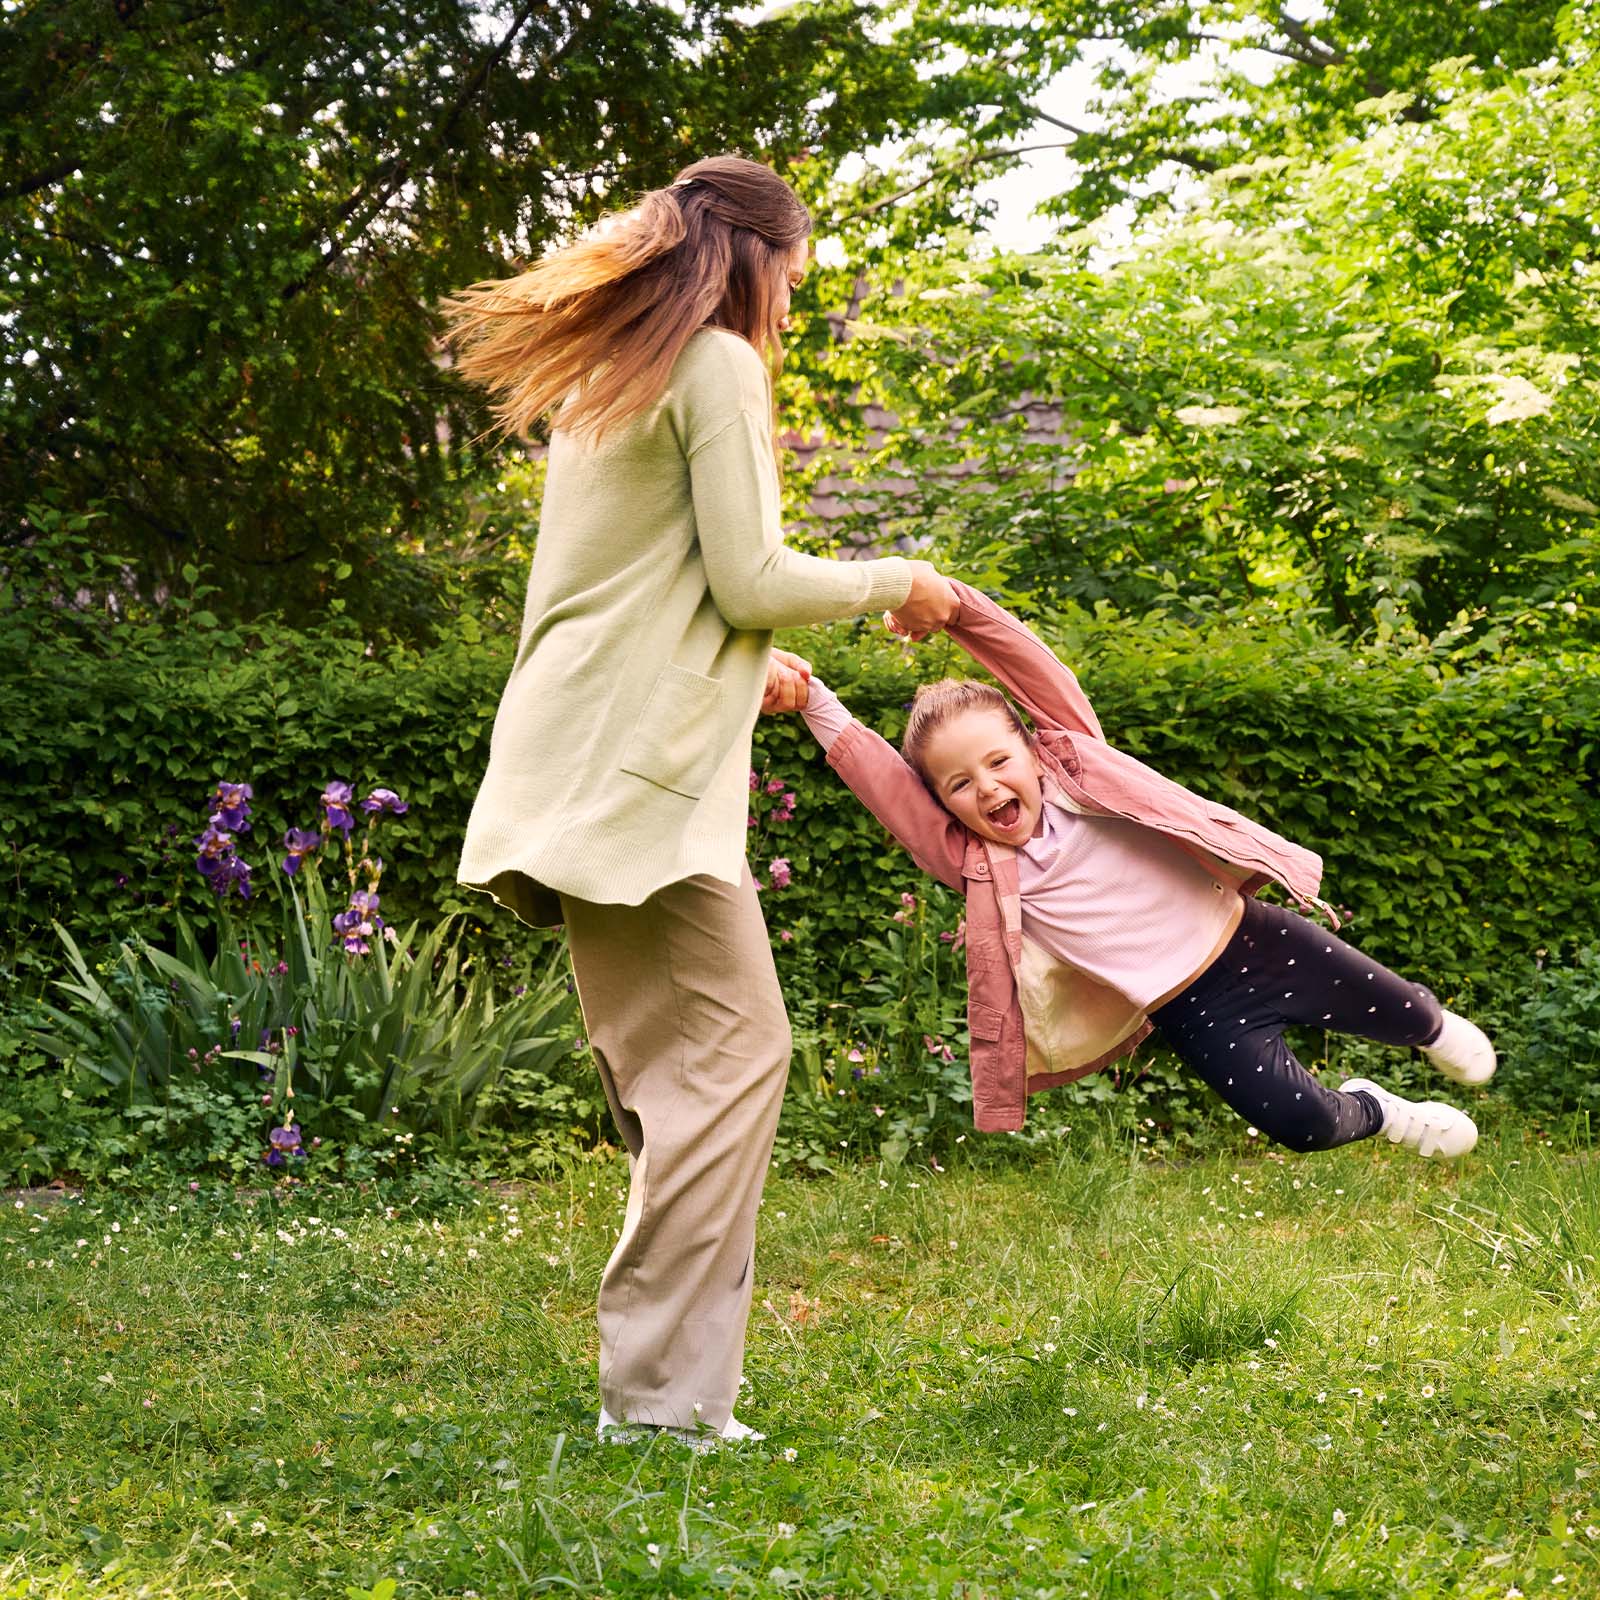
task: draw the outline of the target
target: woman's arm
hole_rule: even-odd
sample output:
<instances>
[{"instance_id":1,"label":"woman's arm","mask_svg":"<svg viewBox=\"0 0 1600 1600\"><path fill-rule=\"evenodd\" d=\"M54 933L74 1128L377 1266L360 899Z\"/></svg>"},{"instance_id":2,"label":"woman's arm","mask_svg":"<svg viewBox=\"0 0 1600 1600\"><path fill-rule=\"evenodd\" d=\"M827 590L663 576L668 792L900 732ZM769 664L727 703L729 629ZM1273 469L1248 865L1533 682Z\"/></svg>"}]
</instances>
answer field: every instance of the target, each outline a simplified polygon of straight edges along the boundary
<instances>
[{"instance_id":1,"label":"woman's arm","mask_svg":"<svg viewBox=\"0 0 1600 1600\"><path fill-rule=\"evenodd\" d=\"M914 575L911 562L901 557L849 562L816 557L789 549L783 542L777 480L768 427L763 419L743 411L688 456L697 533L709 588L720 615L735 629L769 630L835 620L881 608L899 608L910 598Z\"/></svg>"},{"instance_id":2,"label":"woman's arm","mask_svg":"<svg viewBox=\"0 0 1600 1600\"><path fill-rule=\"evenodd\" d=\"M934 800L913 769L882 738L855 719L827 686L812 676L801 715L827 755L828 763L908 852L921 869L953 889L963 889L966 829Z\"/></svg>"},{"instance_id":3,"label":"woman's arm","mask_svg":"<svg viewBox=\"0 0 1600 1600\"><path fill-rule=\"evenodd\" d=\"M692 341L669 398L689 472L698 539L708 586L719 612L733 628L773 630L890 608L917 632L932 632L943 626L957 608L953 588L928 563L895 556L863 561L836 561L789 550L784 543L778 480L773 453L770 386L764 362L747 340L719 330Z\"/></svg>"},{"instance_id":4,"label":"woman's arm","mask_svg":"<svg viewBox=\"0 0 1600 1600\"><path fill-rule=\"evenodd\" d=\"M1072 730L1105 739L1097 717L1073 672L1022 622L980 592L963 583L951 583L960 603L958 614L945 630L978 662L1008 688L1040 727Z\"/></svg>"}]
</instances>

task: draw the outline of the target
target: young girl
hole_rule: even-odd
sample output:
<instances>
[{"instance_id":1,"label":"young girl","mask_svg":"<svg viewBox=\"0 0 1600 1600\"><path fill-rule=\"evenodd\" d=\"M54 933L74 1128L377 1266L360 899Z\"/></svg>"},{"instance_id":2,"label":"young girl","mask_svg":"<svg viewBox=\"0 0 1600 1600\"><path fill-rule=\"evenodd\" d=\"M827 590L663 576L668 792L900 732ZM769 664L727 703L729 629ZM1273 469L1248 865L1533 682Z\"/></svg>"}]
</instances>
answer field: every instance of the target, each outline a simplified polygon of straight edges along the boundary
<instances>
[{"instance_id":1,"label":"young girl","mask_svg":"<svg viewBox=\"0 0 1600 1600\"><path fill-rule=\"evenodd\" d=\"M980 1130L1020 1128L1027 1094L1075 1079L1124 1056L1156 1027L1175 1052L1248 1121L1291 1150L1327 1149L1379 1133L1427 1158L1460 1158L1477 1142L1474 1122L1449 1104L1413 1102L1362 1078L1328 1090L1300 1064L1282 1037L1287 1024L1304 1024L1419 1049L1458 1084L1482 1084L1496 1070L1495 1050L1476 1025L1442 1008L1435 997L1296 913L1253 898L1270 881L1339 922L1318 895L1320 858L1222 805L1207 801L1109 745L1075 677L1027 627L971 587L955 583L960 608L947 631L1015 695L1034 722L1031 734L1005 696L985 684L947 680L918 690L899 756L812 677L803 713L833 768L927 872L965 895L974 1120Z\"/></svg>"}]
</instances>

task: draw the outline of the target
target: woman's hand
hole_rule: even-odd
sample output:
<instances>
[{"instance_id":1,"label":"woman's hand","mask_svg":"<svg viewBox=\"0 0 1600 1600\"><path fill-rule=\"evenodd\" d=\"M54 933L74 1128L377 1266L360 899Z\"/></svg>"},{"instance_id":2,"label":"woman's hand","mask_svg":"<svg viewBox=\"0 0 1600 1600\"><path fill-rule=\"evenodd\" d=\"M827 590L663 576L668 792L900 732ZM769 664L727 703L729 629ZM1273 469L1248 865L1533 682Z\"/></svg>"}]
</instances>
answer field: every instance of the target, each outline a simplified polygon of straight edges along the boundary
<instances>
[{"instance_id":1,"label":"woman's hand","mask_svg":"<svg viewBox=\"0 0 1600 1600\"><path fill-rule=\"evenodd\" d=\"M952 585L928 561L912 561L913 583L907 599L897 610L884 612L885 623L889 630L917 642L941 630L959 614L959 599Z\"/></svg>"},{"instance_id":2,"label":"woman's hand","mask_svg":"<svg viewBox=\"0 0 1600 1600\"><path fill-rule=\"evenodd\" d=\"M808 685L812 670L810 662L786 651L773 649L770 655L765 693L761 705L761 711L766 714L774 714L801 709L807 704Z\"/></svg>"}]
</instances>

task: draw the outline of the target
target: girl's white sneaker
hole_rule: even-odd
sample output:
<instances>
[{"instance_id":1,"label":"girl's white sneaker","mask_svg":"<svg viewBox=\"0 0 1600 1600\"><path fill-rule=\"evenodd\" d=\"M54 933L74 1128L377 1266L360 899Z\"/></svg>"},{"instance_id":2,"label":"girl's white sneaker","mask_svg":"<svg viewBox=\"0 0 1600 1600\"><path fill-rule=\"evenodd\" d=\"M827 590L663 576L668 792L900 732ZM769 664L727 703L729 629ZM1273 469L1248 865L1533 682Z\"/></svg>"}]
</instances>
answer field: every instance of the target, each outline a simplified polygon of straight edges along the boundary
<instances>
[{"instance_id":1,"label":"girl's white sneaker","mask_svg":"<svg viewBox=\"0 0 1600 1600\"><path fill-rule=\"evenodd\" d=\"M1472 1150L1478 1138L1476 1125L1466 1114L1455 1108L1439 1102L1412 1102L1365 1079L1351 1079L1340 1085L1340 1092L1351 1093L1362 1089L1376 1099L1383 1113L1383 1120L1379 1132L1392 1143L1406 1146L1425 1158L1444 1160L1458 1159Z\"/></svg>"},{"instance_id":2,"label":"girl's white sneaker","mask_svg":"<svg viewBox=\"0 0 1600 1600\"><path fill-rule=\"evenodd\" d=\"M1431 1044L1420 1047L1422 1052L1441 1073L1455 1082L1465 1085L1477 1085L1487 1082L1497 1069L1497 1058L1493 1045L1481 1029L1465 1018L1445 1009L1441 1031Z\"/></svg>"},{"instance_id":3,"label":"girl's white sneaker","mask_svg":"<svg viewBox=\"0 0 1600 1600\"><path fill-rule=\"evenodd\" d=\"M603 1441L614 1443L631 1443L658 1433L673 1437L698 1453L705 1453L724 1443L756 1442L764 1439L766 1435L747 1426L731 1415L720 1430L701 1429L697 1430L681 1427L623 1422L615 1418L602 1406L596 1435Z\"/></svg>"}]
</instances>

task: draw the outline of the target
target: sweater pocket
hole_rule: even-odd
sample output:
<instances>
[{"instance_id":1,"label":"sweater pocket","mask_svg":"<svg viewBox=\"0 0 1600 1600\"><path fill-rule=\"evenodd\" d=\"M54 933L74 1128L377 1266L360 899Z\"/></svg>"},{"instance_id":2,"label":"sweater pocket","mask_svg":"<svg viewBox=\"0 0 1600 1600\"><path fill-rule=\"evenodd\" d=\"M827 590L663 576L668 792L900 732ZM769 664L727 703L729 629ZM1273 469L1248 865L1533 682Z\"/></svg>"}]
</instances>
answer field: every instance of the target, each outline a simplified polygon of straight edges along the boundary
<instances>
[{"instance_id":1,"label":"sweater pocket","mask_svg":"<svg viewBox=\"0 0 1600 1600\"><path fill-rule=\"evenodd\" d=\"M621 759L620 769L687 798L699 799L725 754L722 737L722 686L720 681L670 663L662 669L648 697Z\"/></svg>"}]
</instances>

